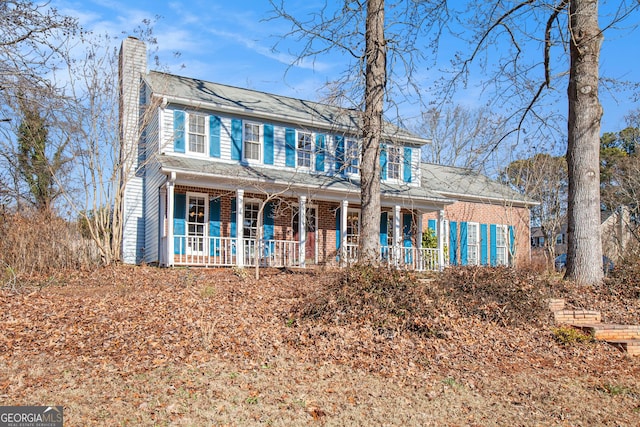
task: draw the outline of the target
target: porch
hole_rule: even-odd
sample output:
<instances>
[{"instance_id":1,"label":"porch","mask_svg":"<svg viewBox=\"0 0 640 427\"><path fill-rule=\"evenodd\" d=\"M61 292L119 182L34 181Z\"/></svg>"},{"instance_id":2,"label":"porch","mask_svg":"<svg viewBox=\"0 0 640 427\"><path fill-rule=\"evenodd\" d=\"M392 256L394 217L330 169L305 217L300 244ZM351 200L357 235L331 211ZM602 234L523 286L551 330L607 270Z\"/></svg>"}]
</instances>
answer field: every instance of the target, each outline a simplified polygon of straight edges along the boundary
<instances>
[{"instance_id":1,"label":"porch","mask_svg":"<svg viewBox=\"0 0 640 427\"><path fill-rule=\"evenodd\" d=\"M227 237L197 237L181 235L174 237L174 266L224 267L255 267L257 262L260 267L303 267L316 264L314 260L306 260L303 246L298 241L286 240L263 240L258 242L254 239ZM381 264L408 270L419 271L437 271L441 269L440 252L437 248L423 248L391 246L381 246L380 255ZM353 244L346 244L343 251L338 252L335 263L342 266L355 264L358 260L358 246ZM244 248L239 252L238 247Z\"/></svg>"}]
</instances>

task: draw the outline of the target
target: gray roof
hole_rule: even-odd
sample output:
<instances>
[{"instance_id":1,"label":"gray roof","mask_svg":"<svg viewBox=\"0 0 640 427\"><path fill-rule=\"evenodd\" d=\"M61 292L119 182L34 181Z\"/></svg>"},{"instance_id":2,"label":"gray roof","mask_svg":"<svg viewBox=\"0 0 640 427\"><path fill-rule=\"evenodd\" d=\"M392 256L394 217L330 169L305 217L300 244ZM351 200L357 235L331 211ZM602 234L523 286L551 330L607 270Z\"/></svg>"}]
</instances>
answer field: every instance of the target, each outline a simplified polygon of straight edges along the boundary
<instances>
[{"instance_id":1,"label":"gray roof","mask_svg":"<svg viewBox=\"0 0 640 427\"><path fill-rule=\"evenodd\" d=\"M192 78L152 71L144 77L154 94L167 97L169 102L178 103L201 104L202 108L216 109L228 112L252 116L289 123L329 130L335 132L345 132L358 135L360 133L358 124L361 112L353 109L347 109L311 101L302 100L268 93L210 82ZM385 122L384 130L386 137L403 140L415 145L422 145L429 142L404 129L400 128L389 122Z\"/></svg>"},{"instance_id":2,"label":"gray roof","mask_svg":"<svg viewBox=\"0 0 640 427\"><path fill-rule=\"evenodd\" d=\"M422 179L422 186L430 189L447 197L451 197L460 200L476 200L485 201L506 202L529 206L538 204L538 203L505 185L490 179L486 176L467 168L462 168L439 165L435 164L424 163L421 165Z\"/></svg>"},{"instance_id":3,"label":"gray roof","mask_svg":"<svg viewBox=\"0 0 640 427\"><path fill-rule=\"evenodd\" d=\"M321 192L323 197L327 197L327 193L335 193L337 201L349 195L359 199L360 191L360 182L340 175L330 176L304 172L298 172L292 169L287 169L238 164L181 156L163 154L158 156L161 169L165 172L175 172L184 177L194 178L200 176L208 180L213 180L219 184L225 183L235 185L236 189L244 180L243 186L250 187L262 187L266 190L273 191L287 187L299 194L303 191L311 195L316 195ZM407 185L390 185L381 183L381 194L382 204L386 200L401 201L406 205L414 205L418 207L442 205L455 202L427 188Z\"/></svg>"}]
</instances>

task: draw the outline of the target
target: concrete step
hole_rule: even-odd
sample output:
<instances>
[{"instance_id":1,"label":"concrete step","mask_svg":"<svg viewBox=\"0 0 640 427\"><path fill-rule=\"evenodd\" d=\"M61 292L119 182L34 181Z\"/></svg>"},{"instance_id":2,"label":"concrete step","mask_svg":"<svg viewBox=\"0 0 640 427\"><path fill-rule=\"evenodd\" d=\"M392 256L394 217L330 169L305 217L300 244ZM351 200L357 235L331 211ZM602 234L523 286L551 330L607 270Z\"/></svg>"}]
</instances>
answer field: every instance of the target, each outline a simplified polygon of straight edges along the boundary
<instances>
[{"instance_id":1,"label":"concrete step","mask_svg":"<svg viewBox=\"0 0 640 427\"><path fill-rule=\"evenodd\" d=\"M577 323L572 325L592 335L595 339L610 342L608 341L627 340L640 340L640 325L625 325L611 324L597 323L589 324Z\"/></svg>"},{"instance_id":2,"label":"concrete step","mask_svg":"<svg viewBox=\"0 0 640 427\"><path fill-rule=\"evenodd\" d=\"M612 340L606 342L612 345L631 356L640 356L640 339L635 339L633 340Z\"/></svg>"},{"instance_id":3,"label":"concrete step","mask_svg":"<svg viewBox=\"0 0 640 427\"><path fill-rule=\"evenodd\" d=\"M562 309L554 311L554 319L556 323L560 324L583 325L596 324L601 322L601 314L599 311L583 310L572 310Z\"/></svg>"}]
</instances>

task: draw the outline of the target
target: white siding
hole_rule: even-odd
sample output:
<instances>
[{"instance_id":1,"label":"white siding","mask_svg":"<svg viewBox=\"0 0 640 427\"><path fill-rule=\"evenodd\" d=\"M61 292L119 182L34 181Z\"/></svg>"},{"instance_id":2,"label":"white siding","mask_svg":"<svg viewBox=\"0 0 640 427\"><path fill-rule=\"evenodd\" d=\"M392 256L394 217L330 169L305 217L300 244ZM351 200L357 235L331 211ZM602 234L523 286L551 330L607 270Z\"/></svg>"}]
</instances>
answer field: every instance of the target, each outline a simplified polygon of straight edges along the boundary
<instances>
[{"instance_id":1,"label":"white siding","mask_svg":"<svg viewBox=\"0 0 640 427\"><path fill-rule=\"evenodd\" d=\"M146 131L146 140L148 149L147 154L148 161L145 165L145 184L146 188L145 195L145 236L144 259L145 263L159 263L159 248L160 244L159 229L160 220L159 203L159 187L165 182L166 178L164 174L160 173L156 156L159 145L159 116L163 113L159 109L158 114L152 115L153 119L148 123Z\"/></svg>"}]
</instances>

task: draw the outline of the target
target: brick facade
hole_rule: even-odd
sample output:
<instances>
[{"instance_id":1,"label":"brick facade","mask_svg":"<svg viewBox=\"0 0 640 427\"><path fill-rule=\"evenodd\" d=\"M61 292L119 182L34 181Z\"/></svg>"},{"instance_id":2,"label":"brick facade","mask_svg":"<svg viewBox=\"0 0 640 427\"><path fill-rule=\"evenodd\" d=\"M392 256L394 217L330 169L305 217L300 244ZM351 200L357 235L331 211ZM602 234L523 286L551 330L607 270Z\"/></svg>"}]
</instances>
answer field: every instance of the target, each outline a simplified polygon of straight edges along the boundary
<instances>
[{"instance_id":1,"label":"brick facade","mask_svg":"<svg viewBox=\"0 0 640 427\"><path fill-rule=\"evenodd\" d=\"M506 202L501 204L484 202L459 201L445 207L445 220L459 222L473 222L481 224L493 224L513 226L515 233L515 266L523 265L530 262L530 220L529 209L524 207L511 206ZM425 214L423 222L423 231L426 231L428 227L428 219L438 219L438 214L434 212Z\"/></svg>"}]
</instances>

